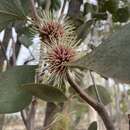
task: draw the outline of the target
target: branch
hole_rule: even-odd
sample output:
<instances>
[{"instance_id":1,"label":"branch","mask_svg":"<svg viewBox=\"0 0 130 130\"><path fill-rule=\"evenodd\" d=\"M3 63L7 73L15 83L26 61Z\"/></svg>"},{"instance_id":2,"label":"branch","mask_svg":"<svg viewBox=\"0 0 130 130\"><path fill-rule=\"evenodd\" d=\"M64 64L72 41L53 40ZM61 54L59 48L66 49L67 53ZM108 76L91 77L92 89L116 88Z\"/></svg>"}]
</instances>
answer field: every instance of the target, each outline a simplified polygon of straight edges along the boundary
<instances>
[{"instance_id":1,"label":"branch","mask_svg":"<svg viewBox=\"0 0 130 130\"><path fill-rule=\"evenodd\" d=\"M35 7L35 3L34 0L29 0L30 2L30 6L32 17L35 21L38 21L39 19L39 15L38 17L37 11Z\"/></svg>"},{"instance_id":2,"label":"branch","mask_svg":"<svg viewBox=\"0 0 130 130\"><path fill-rule=\"evenodd\" d=\"M4 47L3 42L0 41L0 44L2 52L4 57L7 62L8 66L9 64L9 63L8 59L6 55L6 51Z\"/></svg>"},{"instance_id":3,"label":"branch","mask_svg":"<svg viewBox=\"0 0 130 130\"><path fill-rule=\"evenodd\" d=\"M28 123L25 116L24 111L23 109L20 113L24 124L27 130L29 130L28 127Z\"/></svg>"},{"instance_id":4,"label":"branch","mask_svg":"<svg viewBox=\"0 0 130 130\"><path fill-rule=\"evenodd\" d=\"M35 130L35 118L36 112L37 100L34 96L31 104L31 106L30 111L27 119L28 123L28 126L30 130Z\"/></svg>"},{"instance_id":5,"label":"branch","mask_svg":"<svg viewBox=\"0 0 130 130\"><path fill-rule=\"evenodd\" d=\"M108 114L104 106L103 105L103 104L98 103L98 102L89 96L86 92L82 90L80 86L78 86L78 84L74 81L72 79L68 71L67 76L68 82L69 82L71 86L78 94L84 101L92 107L93 107L94 110L97 111L98 115L99 114L103 121L107 130L115 130L114 126L111 119Z\"/></svg>"},{"instance_id":6,"label":"branch","mask_svg":"<svg viewBox=\"0 0 130 130\"><path fill-rule=\"evenodd\" d=\"M64 14L65 7L67 2L67 0L64 0L63 4L60 15L59 20L59 22L62 18Z\"/></svg>"},{"instance_id":7,"label":"branch","mask_svg":"<svg viewBox=\"0 0 130 130\"><path fill-rule=\"evenodd\" d=\"M16 52L15 47L16 49L16 44L12 35L12 48L13 52L12 56L13 60L13 66L17 65L16 64Z\"/></svg>"}]
</instances>

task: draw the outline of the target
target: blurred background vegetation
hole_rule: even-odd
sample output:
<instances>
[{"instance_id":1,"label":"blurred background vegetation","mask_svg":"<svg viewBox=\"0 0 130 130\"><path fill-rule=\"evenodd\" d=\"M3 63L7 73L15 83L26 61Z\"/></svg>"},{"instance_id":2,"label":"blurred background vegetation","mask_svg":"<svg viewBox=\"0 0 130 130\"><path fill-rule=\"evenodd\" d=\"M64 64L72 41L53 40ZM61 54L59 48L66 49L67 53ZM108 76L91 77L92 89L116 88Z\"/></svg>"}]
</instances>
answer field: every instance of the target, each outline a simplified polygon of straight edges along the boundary
<instances>
[{"instance_id":1,"label":"blurred background vegetation","mask_svg":"<svg viewBox=\"0 0 130 130\"><path fill-rule=\"evenodd\" d=\"M64 0L35 0L35 5L38 12L42 9L48 10L55 14L53 15L59 17L62 12L63 17L67 16L71 18L76 27L76 31L78 39L81 39L80 47L80 51L89 52L93 50L112 34L130 21L130 0ZM0 66L1 72L11 67L21 65L35 65L38 63L39 55L39 40L36 36L38 35L30 33L29 28L30 25L26 23L25 16L31 16L30 4L29 0L0 0L0 32L1 30L0 39ZM30 130L40 130L42 126L46 124L50 119L45 119L51 117L55 113L59 119L55 124L52 130L105 130L104 124L98 115L90 106L85 104L80 98L75 98L71 97L65 104L65 108L64 112L60 113L59 112L61 108L56 108L55 104L48 104L50 109L51 110L47 110L46 105L47 103L39 99L36 104L34 109L30 104L30 107L25 110L24 113L20 112L12 114L0 114L0 130L22 130L26 129ZM116 130L128 130L128 115L130 111L130 89L128 84L122 84L117 81L104 77L92 72L92 76L89 71L82 71L82 73L77 70L78 75L79 77L75 80L82 85L87 93L97 100L96 94L94 88L94 83L96 82L99 93L101 100L105 106L110 115L115 126ZM33 110L32 111L32 116L28 118L28 122L33 126L29 129L26 127L26 120L24 123L24 116L27 116L29 111ZM18 74L16 72L16 77ZM97 129L96 122L98 126Z\"/></svg>"}]
</instances>

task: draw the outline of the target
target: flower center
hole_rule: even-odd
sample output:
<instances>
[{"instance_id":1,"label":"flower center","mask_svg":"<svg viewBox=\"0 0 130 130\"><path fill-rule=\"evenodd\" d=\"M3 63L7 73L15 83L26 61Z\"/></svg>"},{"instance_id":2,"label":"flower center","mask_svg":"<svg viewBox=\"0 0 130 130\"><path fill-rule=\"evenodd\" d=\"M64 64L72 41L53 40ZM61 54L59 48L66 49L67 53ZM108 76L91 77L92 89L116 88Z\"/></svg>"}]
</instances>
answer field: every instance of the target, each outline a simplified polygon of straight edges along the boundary
<instances>
[{"instance_id":1,"label":"flower center","mask_svg":"<svg viewBox=\"0 0 130 130\"><path fill-rule=\"evenodd\" d=\"M58 39L59 37L63 37L64 33L64 29L61 24L53 21L49 22L48 22L44 24L40 31L40 36L42 41L52 42L51 41L51 39Z\"/></svg>"},{"instance_id":2,"label":"flower center","mask_svg":"<svg viewBox=\"0 0 130 130\"><path fill-rule=\"evenodd\" d=\"M68 63L73 61L75 56L75 51L71 48L66 47L63 45L59 45L57 46L48 53L48 57L49 69L51 73L62 75L63 74L66 72L67 68L64 64L64 63Z\"/></svg>"}]
</instances>

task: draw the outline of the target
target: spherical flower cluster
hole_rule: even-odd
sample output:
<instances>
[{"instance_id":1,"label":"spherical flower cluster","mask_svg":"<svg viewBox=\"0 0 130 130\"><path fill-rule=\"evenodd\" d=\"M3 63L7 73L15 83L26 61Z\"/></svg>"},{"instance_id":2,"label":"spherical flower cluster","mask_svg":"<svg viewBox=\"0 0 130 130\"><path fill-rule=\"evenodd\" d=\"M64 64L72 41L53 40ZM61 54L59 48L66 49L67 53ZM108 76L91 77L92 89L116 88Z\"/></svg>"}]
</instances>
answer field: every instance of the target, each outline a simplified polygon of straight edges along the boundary
<instances>
[{"instance_id":1,"label":"spherical flower cluster","mask_svg":"<svg viewBox=\"0 0 130 130\"><path fill-rule=\"evenodd\" d=\"M53 17L51 13L41 12L41 16L39 20L39 22L32 22L34 26L33 25L33 30L38 32L41 40L44 45L48 45L47 46L52 44L53 42L53 40L58 40L62 38L64 38L64 40L74 36L75 28L70 20L65 19L61 21L60 21L54 17Z\"/></svg>"},{"instance_id":2,"label":"spherical flower cluster","mask_svg":"<svg viewBox=\"0 0 130 130\"><path fill-rule=\"evenodd\" d=\"M48 43L52 43L50 42L54 39L57 39L63 37L64 35L64 29L61 25L61 24L58 23L53 21L49 21L51 22L48 22L45 24L39 29L41 41Z\"/></svg>"},{"instance_id":3,"label":"spherical flower cluster","mask_svg":"<svg viewBox=\"0 0 130 130\"><path fill-rule=\"evenodd\" d=\"M65 78L67 70L67 66L66 68L65 63L69 63L75 60L76 50L75 52L74 48L72 48L68 47L63 44L58 44L60 45L57 45L51 49L50 50L47 54L46 61L48 63L49 71L52 75L57 76L55 77Z\"/></svg>"}]
</instances>

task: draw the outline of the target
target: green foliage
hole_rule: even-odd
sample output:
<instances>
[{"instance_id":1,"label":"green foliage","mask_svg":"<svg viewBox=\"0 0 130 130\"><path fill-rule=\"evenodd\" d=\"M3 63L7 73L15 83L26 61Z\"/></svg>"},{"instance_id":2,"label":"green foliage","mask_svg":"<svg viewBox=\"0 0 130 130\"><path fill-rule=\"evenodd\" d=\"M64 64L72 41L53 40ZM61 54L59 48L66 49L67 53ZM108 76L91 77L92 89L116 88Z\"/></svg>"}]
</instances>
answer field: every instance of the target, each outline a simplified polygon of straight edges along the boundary
<instances>
[{"instance_id":1,"label":"green foliage","mask_svg":"<svg viewBox=\"0 0 130 130\"><path fill-rule=\"evenodd\" d=\"M130 43L129 45L130 38L129 33L130 35L130 24L128 24L123 27L116 32L114 33L106 40L94 50L90 53L85 56L84 56L75 62L70 65L71 66L76 67L93 70L94 71L100 74L105 77L110 77L124 83L130 83L130 78L129 80L130 74Z\"/></svg>"},{"instance_id":2,"label":"green foliage","mask_svg":"<svg viewBox=\"0 0 130 130\"><path fill-rule=\"evenodd\" d=\"M121 8L117 9L116 13L112 16L114 17L112 17L114 22L118 22L122 23L123 22L127 22L129 18L129 12L128 7L123 7L125 8Z\"/></svg>"},{"instance_id":3,"label":"green foliage","mask_svg":"<svg viewBox=\"0 0 130 130\"><path fill-rule=\"evenodd\" d=\"M88 14L89 12L93 13L96 12L97 8L98 7L94 5L87 2L84 4L84 15Z\"/></svg>"},{"instance_id":4,"label":"green foliage","mask_svg":"<svg viewBox=\"0 0 130 130\"><path fill-rule=\"evenodd\" d=\"M10 113L17 112L23 109L27 106L28 106L31 101L32 97L31 95L26 92L25 92L18 87L21 85L27 83L33 82L34 80L34 78L36 66L17 66L10 69L5 72L0 73L0 113Z\"/></svg>"},{"instance_id":5,"label":"green foliage","mask_svg":"<svg viewBox=\"0 0 130 130\"><path fill-rule=\"evenodd\" d=\"M104 5L105 7L104 6L105 10L106 10L110 12L112 14L114 14L118 8L118 6L119 2L118 4L119 0L109 0L107 1L106 1Z\"/></svg>"},{"instance_id":6,"label":"green foliage","mask_svg":"<svg viewBox=\"0 0 130 130\"><path fill-rule=\"evenodd\" d=\"M24 8L21 10L23 10L25 15L27 16L29 13L30 9L29 5L30 7L30 1L28 0L20 0L22 8Z\"/></svg>"},{"instance_id":7,"label":"green foliage","mask_svg":"<svg viewBox=\"0 0 130 130\"><path fill-rule=\"evenodd\" d=\"M61 5L61 0L51 0L50 10L55 10L56 11L60 9ZM47 0L38 0L39 6L41 6L44 10L47 3Z\"/></svg>"},{"instance_id":8,"label":"green foliage","mask_svg":"<svg viewBox=\"0 0 130 130\"><path fill-rule=\"evenodd\" d=\"M40 98L41 99L45 101L52 102L63 102L68 99L66 97L62 92L61 90L55 87L50 86L45 84L26 84L22 86L22 90L23 89L33 95Z\"/></svg>"},{"instance_id":9,"label":"green foliage","mask_svg":"<svg viewBox=\"0 0 130 130\"><path fill-rule=\"evenodd\" d=\"M97 122L95 121L91 123L88 129L89 130L97 130Z\"/></svg>"},{"instance_id":10,"label":"green foliage","mask_svg":"<svg viewBox=\"0 0 130 130\"><path fill-rule=\"evenodd\" d=\"M26 35L22 34L20 38L19 39L21 43L22 44L26 47L30 47L28 46L32 45L32 43L33 43L31 38Z\"/></svg>"},{"instance_id":11,"label":"green foliage","mask_svg":"<svg viewBox=\"0 0 130 130\"><path fill-rule=\"evenodd\" d=\"M8 25L15 22L15 21L26 20L26 15L24 11L24 8L20 0L1 0L0 3L0 31L1 31Z\"/></svg>"},{"instance_id":12,"label":"green foliage","mask_svg":"<svg viewBox=\"0 0 130 130\"><path fill-rule=\"evenodd\" d=\"M101 100L104 105L107 105L112 101L111 98L110 92L108 91L109 90L104 87L99 85L97 85L97 87ZM95 87L92 85L88 87L85 91L92 97L97 100L96 92L95 91Z\"/></svg>"}]
</instances>

